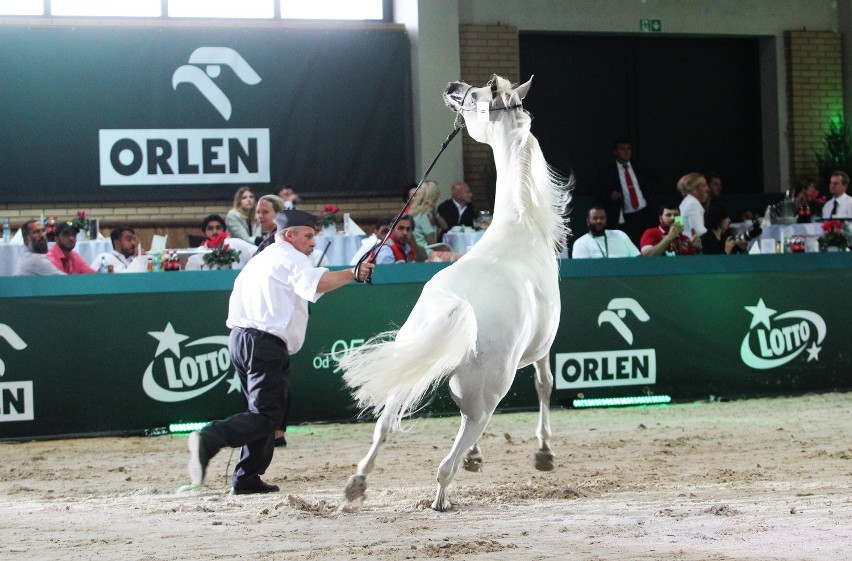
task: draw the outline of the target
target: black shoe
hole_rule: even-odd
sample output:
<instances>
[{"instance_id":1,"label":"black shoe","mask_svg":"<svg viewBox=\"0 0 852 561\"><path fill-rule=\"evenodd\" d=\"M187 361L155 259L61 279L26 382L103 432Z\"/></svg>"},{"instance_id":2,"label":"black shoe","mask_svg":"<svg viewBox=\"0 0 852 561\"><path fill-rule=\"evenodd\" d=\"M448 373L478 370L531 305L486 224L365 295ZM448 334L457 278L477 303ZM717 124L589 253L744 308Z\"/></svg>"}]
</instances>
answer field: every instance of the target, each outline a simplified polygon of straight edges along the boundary
<instances>
[{"instance_id":1,"label":"black shoe","mask_svg":"<svg viewBox=\"0 0 852 561\"><path fill-rule=\"evenodd\" d=\"M259 477L247 483L244 480L239 487L232 487L231 495L237 495L267 493L279 492L279 486L265 483Z\"/></svg>"},{"instance_id":2,"label":"black shoe","mask_svg":"<svg viewBox=\"0 0 852 561\"><path fill-rule=\"evenodd\" d=\"M274 444L275 447L285 447L288 445L284 436L282 436L275 439Z\"/></svg>"},{"instance_id":3,"label":"black shoe","mask_svg":"<svg viewBox=\"0 0 852 561\"><path fill-rule=\"evenodd\" d=\"M195 431L190 434L188 438L188 448L191 455L188 465L188 471L192 485L202 485L209 460L200 432Z\"/></svg>"}]
</instances>

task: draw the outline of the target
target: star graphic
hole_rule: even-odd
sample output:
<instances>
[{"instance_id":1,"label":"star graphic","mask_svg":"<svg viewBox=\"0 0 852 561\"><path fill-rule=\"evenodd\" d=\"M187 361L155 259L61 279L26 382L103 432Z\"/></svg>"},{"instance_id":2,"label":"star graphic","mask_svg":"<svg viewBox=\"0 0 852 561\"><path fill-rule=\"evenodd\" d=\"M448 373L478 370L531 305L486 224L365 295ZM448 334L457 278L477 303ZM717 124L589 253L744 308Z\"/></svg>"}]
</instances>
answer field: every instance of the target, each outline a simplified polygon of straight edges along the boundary
<instances>
[{"instance_id":1,"label":"star graphic","mask_svg":"<svg viewBox=\"0 0 852 561\"><path fill-rule=\"evenodd\" d=\"M771 329L770 322L771 316L775 315L776 310L772 309L766 307L762 298L761 298L756 306L743 306L746 310L753 314L753 317L749 329L753 328L757 325L762 323L767 329Z\"/></svg>"},{"instance_id":2,"label":"star graphic","mask_svg":"<svg viewBox=\"0 0 852 561\"><path fill-rule=\"evenodd\" d=\"M229 386L227 394L229 394L235 391L240 393L242 390L242 386L238 375L235 372L233 376L228 382Z\"/></svg>"},{"instance_id":3,"label":"star graphic","mask_svg":"<svg viewBox=\"0 0 852 561\"><path fill-rule=\"evenodd\" d=\"M189 338L188 336L177 334L174 330L170 322L162 332L149 332L147 333L159 341L159 343L155 355L155 357L167 350L171 350L179 359L181 357L179 343Z\"/></svg>"},{"instance_id":4,"label":"star graphic","mask_svg":"<svg viewBox=\"0 0 852 561\"><path fill-rule=\"evenodd\" d=\"M814 360L818 361L818 355L821 350L821 347L816 346L816 342L812 342L811 348L806 349L808 353L808 357L807 362Z\"/></svg>"}]
</instances>

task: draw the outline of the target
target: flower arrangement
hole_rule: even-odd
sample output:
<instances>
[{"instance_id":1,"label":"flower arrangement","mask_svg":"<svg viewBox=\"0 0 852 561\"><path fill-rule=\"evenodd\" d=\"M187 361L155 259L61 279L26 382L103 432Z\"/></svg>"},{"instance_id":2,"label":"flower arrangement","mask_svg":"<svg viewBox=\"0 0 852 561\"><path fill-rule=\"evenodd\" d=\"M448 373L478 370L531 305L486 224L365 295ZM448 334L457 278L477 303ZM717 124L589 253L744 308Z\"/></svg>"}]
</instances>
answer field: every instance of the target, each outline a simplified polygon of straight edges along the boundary
<instances>
[{"instance_id":1,"label":"flower arrangement","mask_svg":"<svg viewBox=\"0 0 852 561\"><path fill-rule=\"evenodd\" d=\"M843 223L838 220L827 220L822 224L822 228L825 234L817 239L820 251L824 252L830 247L834 247L838 248L842 251L846 251L848 244L847 239L843 231Z\"/></svg>"},{"instance_id":2,"label":"flower arrangement","mask_svg":"<svg viewBox=\"0 0 852 561\"><path fill-rule=\"evenodd\" d=\"M81 210L77 212L75 218L72 218L71 225L77 229L82 232L88 232L90 222L89 221L89 215L87 211Z\"/></svg>"},{"instance_id":3,"label":"flower arrangement","mask_svg":"<svg viewBox=\"0 0 852 561\"><path fill-rule=\"evenodd\" d=\"M210 268L230 268L232 264L239 261L240 257L240 251L233 249L227 244L224 243L228 236L227 232L220 232L202 243L202 246L212 250L208 253L204 254L202 258L205 264Z\"/></svg>"},{"instance_id":4,"label":"flower arrangement","mask_svg":"<svg viewBox=\"0 0 852 561\"><path fill-rule=\"evenodd\" d=\"M323 227L328 227L335 226L342 221L340 214L340 208L332 204L327 204L319 213L318 218L319 224Z\"/></svg>"}]
</instances>

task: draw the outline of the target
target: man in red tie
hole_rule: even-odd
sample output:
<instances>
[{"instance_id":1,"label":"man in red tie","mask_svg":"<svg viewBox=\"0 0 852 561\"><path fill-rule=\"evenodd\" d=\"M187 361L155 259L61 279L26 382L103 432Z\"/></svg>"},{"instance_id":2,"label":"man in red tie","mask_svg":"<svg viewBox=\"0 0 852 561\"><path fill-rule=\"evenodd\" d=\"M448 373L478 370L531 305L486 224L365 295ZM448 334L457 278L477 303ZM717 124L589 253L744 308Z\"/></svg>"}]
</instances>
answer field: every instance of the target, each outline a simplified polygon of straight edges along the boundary
<instances>
[{"instance_id":1,"label":"man in red tie","mask_svg":"<svg viewBox=\"0 0 852 561\"><path fill-rule=\"evenodd\" d=\"M605 209L608 216L612 216L611 223L624 231L634 243L638 244L642 234L646 229L654 225L656 221L653 215L651 198L654 193L654 177L648 170L631 162L632 148L630 141L625 139L617 139L613 145L614 163L601 170L591 192L597 203Z\"/></svg>"}]
</instances>

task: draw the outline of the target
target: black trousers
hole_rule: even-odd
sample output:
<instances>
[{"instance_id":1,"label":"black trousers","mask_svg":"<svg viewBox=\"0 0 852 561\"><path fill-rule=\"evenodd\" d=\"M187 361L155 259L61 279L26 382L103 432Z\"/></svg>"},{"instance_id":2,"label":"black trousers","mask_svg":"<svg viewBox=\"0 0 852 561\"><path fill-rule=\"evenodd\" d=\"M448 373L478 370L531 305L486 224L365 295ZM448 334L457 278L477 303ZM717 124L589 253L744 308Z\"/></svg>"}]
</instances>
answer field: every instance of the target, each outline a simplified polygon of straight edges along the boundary
<instances>
[{"instance_id":1,"label":"black trousers","mask_svg":"<svg viewBox=\"0 0 852 561\"><path fill-rule=\"evenodd\" d=\"M272 460L274 449L274 431L280 426L287 414L290 367L290 358L286 345L281 339L260 330L236 328L230 332L229 347L232 361L240 378L247 403L247 410L223 420L212 422L200 431L206 452L211 459L222 447L241 447L240 457L232 476L232 487L251 486L252 480L265 472Z\"/></svg>"},{"instance_id":2,"label":"black trousers","mask_svg":"<svg viewBox=\"0 0 852 561\"><path fill-rule=\"evenodd\" d=\"M641 250L639 246L641 237L645 230L659 224L658 218L654 216L654 212L648 204L647 206L638 211L631 213L624 213L624 217L625 223L618 227L625 232L634 244Z\"/></svg>"}]
</instances>

